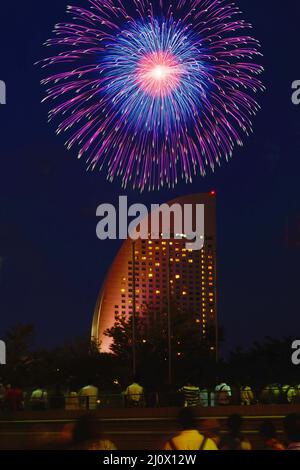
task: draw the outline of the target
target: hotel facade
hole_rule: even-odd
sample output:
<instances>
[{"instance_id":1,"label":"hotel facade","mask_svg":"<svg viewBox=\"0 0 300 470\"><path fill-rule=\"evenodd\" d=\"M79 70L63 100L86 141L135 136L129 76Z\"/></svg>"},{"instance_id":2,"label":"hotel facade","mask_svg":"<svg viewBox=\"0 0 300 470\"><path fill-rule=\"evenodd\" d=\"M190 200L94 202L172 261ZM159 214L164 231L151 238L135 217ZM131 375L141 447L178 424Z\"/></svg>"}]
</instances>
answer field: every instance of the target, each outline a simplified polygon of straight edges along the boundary
<instances>
[{"instance_id":1,"label":"hotel facade","mask_svg":"<svg viewBox=\"0 0 300 470\"><path fill-rule=\"evenodd\" d=\"M202 250L191 250L186 248L187 238L177 239L171 232L171 239L165 240L161 237L157 239L151 239L150 234L148 240L139 239L135 241L129 239L125 240L113 263L99 295L94 314L92 328L92 339L97 342L102 352L109 352L112 339L105 335L105 331L114 325L115 318L122 315L129 318L133 314L160 315L165 313L168 304L186 313L199 327L199 334L207 343L210 349L217 352L217 281L216 258L216 194L212 191L211 193L199 194L182 197L167 203L170 207L174 204L184 205L188 204L195 205L200 204L204 205L204 242Z\"/></svg>"}]
</instances>

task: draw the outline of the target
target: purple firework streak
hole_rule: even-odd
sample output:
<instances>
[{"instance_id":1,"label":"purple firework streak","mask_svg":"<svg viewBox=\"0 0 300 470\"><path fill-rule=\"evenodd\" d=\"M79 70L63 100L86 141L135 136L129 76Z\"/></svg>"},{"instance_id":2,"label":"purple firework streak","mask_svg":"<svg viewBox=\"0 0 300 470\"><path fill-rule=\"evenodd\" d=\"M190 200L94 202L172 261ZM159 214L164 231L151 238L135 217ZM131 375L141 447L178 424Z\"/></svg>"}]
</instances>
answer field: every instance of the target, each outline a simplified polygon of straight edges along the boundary
<instances>
[{"instance_id":1,"label":"purple firework streak","mask_svg":"<svg viewBox=\"0 0 300 470\"><path fill-rule=\"evenodd\" d=\"M87 0L86 8L70 6L66 10L73 16L70 22L56 25L53 38L45 43L61 50L55 55L42 61L42 67L57 67L57 73L41 81L47 88L45 100L56 103L49 113L49 121L59 119L57 134L67 132L68 139L66 143L68 150L75 145L79 147L78 157L87 159L88 169L106 168L108 181L120 177L124 188L129 184L134 188L154 190L166 185L173 188L180 177L189 183L198 172L204 177L207 166L212 169L224 159L231 157L236 144L242 146L242 136L252 133L252 118L260 108L254 95L265 89L259 77L264 68L255 62L255 58L261 55L259 41L242 33L253 26L240 18L240 9L226 0L179 0L172 5L162 0L155 2L144 0Z\"/></svg>"}]
</instances>

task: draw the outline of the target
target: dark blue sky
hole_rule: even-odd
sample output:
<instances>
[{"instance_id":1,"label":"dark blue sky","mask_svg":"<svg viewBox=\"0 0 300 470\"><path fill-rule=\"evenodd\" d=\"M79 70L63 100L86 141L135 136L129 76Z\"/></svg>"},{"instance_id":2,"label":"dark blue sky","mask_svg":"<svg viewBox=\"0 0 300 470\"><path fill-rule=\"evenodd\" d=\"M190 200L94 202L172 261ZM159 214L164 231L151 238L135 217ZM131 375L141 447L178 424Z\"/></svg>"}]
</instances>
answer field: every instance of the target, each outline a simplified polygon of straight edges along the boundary
<instances>
[{"instance_id":1,"label":"dark blue sky","mask_svg":"<svg viewBox=\"0 0 300 470\"><path fill-rule=\"evenodd\" d=\"M46 55L47 51L40 45L50 36L54 24L65 19L65 0L41 2L29 0L1 4L0 51L0 79L7 83L7 106L0 106L0 256L3 260L0 282L0 333L19 322L33 322L36 326L40 344L52 345L89 331L95 303L101 284L119 246L117 242L101 242L96 239L96 207L102 202L116 202L119 194L128 194L132 202L161 202L180 195L216 189L218 194L218 260L220 321L224 325L227 349L238 343L248 344L267 335L280 337L286 335L299 336L300 324L299 274L300 270L300 249L293 243L287 244L287 232L293 240L300 228L300 108L291 103L291 82L300 78L299 44L300 40L299 18L300 6L293 0L237 0L246 19L254 24L254 34L263 44L266 93L260 100L263 109L254 122L255 134L245 141L244 148L236 151L232 160L204 179L198 178L189 186L182 184L172 191L141 195L137 192L121 192L118 182L109 185L101 173L86 173L84 163L75 159L75 152L65 150L62 137L55 137L54 128L47 124L47 106L40 104L43 92L39 82L43 75L33 63Z\"/></svg>"}]
</instances>

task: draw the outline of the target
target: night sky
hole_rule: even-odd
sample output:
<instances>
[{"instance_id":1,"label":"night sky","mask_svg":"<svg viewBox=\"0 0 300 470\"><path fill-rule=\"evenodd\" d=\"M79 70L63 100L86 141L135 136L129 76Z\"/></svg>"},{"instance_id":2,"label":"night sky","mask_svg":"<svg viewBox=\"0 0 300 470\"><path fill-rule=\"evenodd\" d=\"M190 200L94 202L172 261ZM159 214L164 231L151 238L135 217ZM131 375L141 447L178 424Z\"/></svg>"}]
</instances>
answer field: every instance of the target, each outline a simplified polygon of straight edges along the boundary
<instances>
[{"instance_id":1,"label":"night sky","mask_svg":"<svg viewBox=\"0 0 300 470\"><path fill-rule=\"evenodd\" d=\"M89 332L95 303L103 280L121 242L100 242L96 237L96 207L103 202L116 203L120 194L128 194L130 202L161 203L177 196L216 189L217 193L218 217L218 284L220 321L225 330L225 351L238 344L250 345L253 340L269 336L282 337L286 335L300 336L300 299L299 295L300 251L300 108L291 103L291 83L300 78L299 31L300 5L294 0L236 0L246 18L254 25L253 34L261 41L264 54L262 62L266 69L263 79L268 91L258 98L263 108L254 121L254 134L244 141L244 148L236 150L232 160L204 179L199 176L191 185L179 184L175 190L142 194L131 191L122 191L118 181L112 184L106 182L105 173L86 173L84 161L76 160L76 148L68 152L64 147L64 136L56 137L53 126L47 124L47 105L40 104L44 91L38 82L46 75L33 63L50 53L41 45L50 36L54 24L65 20L66 0L2 2L0 17L0 78L7 84L7 106L0 106L0 337L6 329L18 323L35 323L39 345L52 346Z\"/></svg>"}]
</instances>

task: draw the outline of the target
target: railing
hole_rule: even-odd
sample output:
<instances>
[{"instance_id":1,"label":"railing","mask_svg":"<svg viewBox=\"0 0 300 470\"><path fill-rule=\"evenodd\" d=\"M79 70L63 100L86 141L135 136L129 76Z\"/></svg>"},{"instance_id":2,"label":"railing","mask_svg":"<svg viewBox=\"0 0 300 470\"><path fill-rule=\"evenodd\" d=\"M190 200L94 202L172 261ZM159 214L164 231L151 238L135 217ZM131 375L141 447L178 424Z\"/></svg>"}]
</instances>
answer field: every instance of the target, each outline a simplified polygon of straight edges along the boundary
<instances>
[{"instance_id":1,"label":"railing","mask_svg":"<svg viewBox=\"0 0 300 470\"><path fill-rule=\"evenodd\" d=\"M23 400L14 401L12 398L8 399L4 398L0 399L0 410L4 411L9 410L13 411L25 409L30 410L62 409L69 410L94 410L102 408L150 407L148 408L163 407L170 407L193 406L209 407L233 405L241 405L262 404L266 405L285 404L300 404L300 390L296 388L291 388L287 390L283 390L277 387L266 387L262 392L258 393L249 392L249 390L235 394L234 392L209 390L207 389L201 390L200 393L195 392L155 392L133 395L127 395L124 393L99 393L98 396L82 396L73 392L72 394L58 395L49 393L40 398L31 398L31 393L25 393Z\"/></svg>"}]
</instances>

